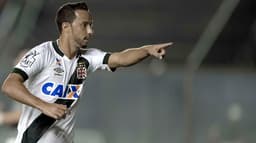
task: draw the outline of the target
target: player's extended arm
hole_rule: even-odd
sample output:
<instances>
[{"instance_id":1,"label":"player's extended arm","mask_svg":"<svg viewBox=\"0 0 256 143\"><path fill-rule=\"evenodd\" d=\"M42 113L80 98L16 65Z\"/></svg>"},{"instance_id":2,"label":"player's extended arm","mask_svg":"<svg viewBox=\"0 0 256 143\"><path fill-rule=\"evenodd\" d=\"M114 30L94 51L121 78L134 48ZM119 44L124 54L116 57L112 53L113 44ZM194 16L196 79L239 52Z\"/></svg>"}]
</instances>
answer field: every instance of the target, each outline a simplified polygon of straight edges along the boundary
<instances>
[{"instance_id":1,"label":"player's extended arm","mask_svg":"<svg viewBox=\"0 0 256 143\"><path fill-rule=\"evenodd\" d=\"M171 46L172 45L171 41L170 43L157 44L151 45L147 45L137 48L132 48L124 50L124 51L112 53L109 59L108 63L109 67L113 68L130 66L135 64L139 62L149 56L153 56L157 58L162 59L165 54L165 49Z\"/></svg>"},{"instance_id":2,"label":"player's extended arm","mask_svg":"<svg viewBox=\"0 0 256 143\"><path fill-rule=\"evenodd\" d=\"M14 73L10 73L4 82L2 86L2 90L5 94L6 95L15 100L22 103L33 107L38 109L44 113L45 114L53 118L58 119L64 118L66 113L67 107L64 105L52 103L48 103L35 96L30 93L24 85L23 83L23 79L21 75Z\"/></svg>"}]
</instances>

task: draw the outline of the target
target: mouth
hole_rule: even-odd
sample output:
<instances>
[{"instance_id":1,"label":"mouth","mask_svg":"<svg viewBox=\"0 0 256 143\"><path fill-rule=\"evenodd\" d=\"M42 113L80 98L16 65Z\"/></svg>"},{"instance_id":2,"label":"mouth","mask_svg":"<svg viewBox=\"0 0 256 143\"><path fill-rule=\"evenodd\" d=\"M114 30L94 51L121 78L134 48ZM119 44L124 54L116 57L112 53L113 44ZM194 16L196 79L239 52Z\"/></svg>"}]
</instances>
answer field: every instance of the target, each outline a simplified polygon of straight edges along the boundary
<instances>
[{"instance_id":1,"label":"mouth","mask_svg":"<svg viewBox=\"0 0 256 143\"><path fill-rule=\"evenodd\" d=\"M89 41L89 39L90 38L86 37L84 39L83 37L81 48L79 49L84 50L85 50Z\"/></svg>"},{"instance_id":2,"label":"mouth","mask_svg":"<svg viewBox=\"0 0 256 143\"><path fill-rule=\"evenodd\" d=\"M84 38L83 41L86 43L88 43L89 39L88 38Z\"/></svg>"},{"instance_id":3,"label":"mouth","mask_svg":"<svg viewBox=\"0 0 256 143\"><path fill-rule=\"evenodd\" d=\"M87 46L88 45L85 45L81 47L80 50L86 50Z\"/></svg>"},{"instance_id":4,"label":"mouth","mask_svg":"<svg viewBox=\"0 0 256 143\"><path fill-rule=\"evenodd\" d=\"M83 38L84 40L88 41L89 40L89 36L87 36Z\"/></svg>"}]
</instances>

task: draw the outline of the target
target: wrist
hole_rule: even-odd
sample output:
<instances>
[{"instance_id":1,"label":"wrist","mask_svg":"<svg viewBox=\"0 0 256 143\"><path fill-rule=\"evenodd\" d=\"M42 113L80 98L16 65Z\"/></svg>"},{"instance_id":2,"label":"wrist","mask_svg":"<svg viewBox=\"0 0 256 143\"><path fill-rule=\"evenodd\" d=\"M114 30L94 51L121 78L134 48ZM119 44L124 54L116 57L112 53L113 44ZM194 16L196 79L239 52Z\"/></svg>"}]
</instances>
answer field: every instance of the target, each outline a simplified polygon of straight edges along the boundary
<instances>
[{"instance_id":1,"label":"wrist","mask_svg":"<svg viewBox=\"0 0 256 143\"><path fill-rule=\"evenodd\" d=\"M36 108L42 112L43 112L43 111L45 107L46 106L48 106L45 104L47 103L41 100L37 100L36 104L33 106Z\"/></svg>"},{"instance_id":2,"label":"wrist","mask_svg":"<svg viewBox=\"0 0 256 143\"><path fill-rule=\"evenodd\" d=\"M146 46L142 46L142 48L145 52L147 55L147 56L151 56L152 55L150 51L150 46L152 45L144 45Z\"/></svg>"}]
</instances>

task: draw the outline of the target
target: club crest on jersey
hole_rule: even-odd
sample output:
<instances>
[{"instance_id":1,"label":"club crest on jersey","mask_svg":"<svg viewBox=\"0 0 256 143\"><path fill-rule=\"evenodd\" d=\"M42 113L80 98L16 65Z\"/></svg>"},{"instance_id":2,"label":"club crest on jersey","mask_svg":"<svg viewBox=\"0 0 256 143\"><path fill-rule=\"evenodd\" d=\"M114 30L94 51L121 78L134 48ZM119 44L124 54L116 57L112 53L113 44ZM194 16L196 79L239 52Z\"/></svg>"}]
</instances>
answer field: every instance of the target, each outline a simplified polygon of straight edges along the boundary
<instances>
[{"instance_id":1,"label":"club crest on jersey","mask_svg":"<svg viewBox=\"0 0 256 143\"><path fill-rule=\"evenodd\" d=\"M22 59L20 64L22 65L20 66L27 68L27 67L31 67L36 60L37 59L35 57L40 54L35 50L36 51L32 51L29 53Z\"/></svg>"},{"instance_id":2,"label":"club crest on jersey","mask_svg":"<svg viewBox=\"0 0 256 143\"><path fill-rule=\"evenodd\" d=\"M82 90L82 86L84 85L80 84L76 85L77 84L69 84L65 87L61 84L57 84L52 82L48 82L44 84L43 85L41 89L42 93L45 95L55 96L58 97L68 99L78 99Z\"/></svg>"},{"instance_id":3,"label":"club crest on jersey","mask_svg":"<svg viewBox=\"0 0 256 143\"><path fill-rule=\"evenodd\" d=\"M83 62L79 62L77 66L76 72L77 74L77 79L86 79L87 75L86 64Z\"/></svg>"}]
</instances>

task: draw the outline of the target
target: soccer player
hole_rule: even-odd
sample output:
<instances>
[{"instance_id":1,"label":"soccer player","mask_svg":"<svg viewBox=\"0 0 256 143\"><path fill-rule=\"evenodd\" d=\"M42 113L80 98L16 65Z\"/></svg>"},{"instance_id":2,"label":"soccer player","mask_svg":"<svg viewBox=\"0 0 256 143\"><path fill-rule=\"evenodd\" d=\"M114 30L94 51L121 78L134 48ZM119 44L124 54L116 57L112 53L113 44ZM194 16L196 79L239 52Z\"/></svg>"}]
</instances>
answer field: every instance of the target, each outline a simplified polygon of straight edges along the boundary
<instances>
[{"instance_id":1,"label":"soccer player","mask_svg":"<svg viewBox=\"0 0 256 143\"><path fill-rule=\"evenodd\" d=\"M2 86L2 90L6 95L15 100L24 104L18 127L18 134L16 139L16 143L73 143L73 135L74 119L76 108L84 82L89 74L97 70L106 70L113 71L119 67L126 67L137 63L149 56L153 56L162 59L165 54L165 49L173 43L167 43L143 46L136 48L132 48L119 52L110 53L104 52L98 49L93 49L87 48L88 42L93 33L92 26L93 19L85 2L79 2L77 3L67 3L60 7L56 15L56 21L60 36L56 41L51 41L45 42L31 49L14 68L13 72L8 75Z\"/></svg>"}]
</instances>

